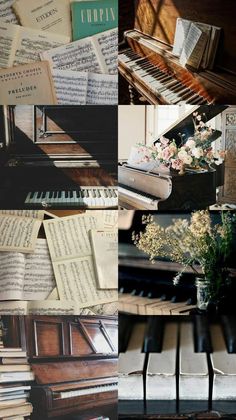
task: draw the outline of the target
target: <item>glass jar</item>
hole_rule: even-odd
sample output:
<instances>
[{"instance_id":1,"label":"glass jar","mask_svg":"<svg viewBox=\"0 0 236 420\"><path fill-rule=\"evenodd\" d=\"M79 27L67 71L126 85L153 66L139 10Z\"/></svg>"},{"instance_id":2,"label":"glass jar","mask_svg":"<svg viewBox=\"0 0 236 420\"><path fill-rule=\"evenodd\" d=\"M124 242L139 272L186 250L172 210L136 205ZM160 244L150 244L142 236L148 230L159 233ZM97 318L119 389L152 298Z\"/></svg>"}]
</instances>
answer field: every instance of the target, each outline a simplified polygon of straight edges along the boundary
<instances>
[{"instance_id":1,"label":"glass jar","mask_svg":"<svg viewBox=\"0 0 236 420\"><path fill-rule=\"evenodd\" d=\"M207 310L207 307L210 299L209 286L209 281L203 278L197 277L195 283L197 290L197 307L198 309L203 311Z\"/></svg>"}]
</instances>

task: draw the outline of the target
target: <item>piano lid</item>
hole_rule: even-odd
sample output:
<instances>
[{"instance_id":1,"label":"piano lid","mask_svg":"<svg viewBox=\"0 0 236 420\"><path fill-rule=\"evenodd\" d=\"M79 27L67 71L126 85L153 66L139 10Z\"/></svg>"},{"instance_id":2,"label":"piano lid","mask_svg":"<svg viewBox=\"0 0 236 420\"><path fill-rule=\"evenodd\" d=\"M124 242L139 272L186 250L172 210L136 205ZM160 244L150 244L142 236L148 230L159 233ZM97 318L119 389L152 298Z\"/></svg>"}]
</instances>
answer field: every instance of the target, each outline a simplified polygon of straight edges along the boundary
<instances>
[{"instance_id":1,"label":"piano lid","mask_svg":"<svg viewBox=\"0 0 236 420\"><path fill-rule=\"evenodd\" d=\"M194 2L194 8L191 0L135 0L135 28L145 34L153 37L169 45L173 45L176 25L176 20L178 17L219 27L223 29L222 40L222 45L218 52L216 60L216 64L221 66L230 71L236 72L235 26L236 2L231 0L215 0L213 5L212 0L207 0Z\"/></svg>"},{"instance_id":2,"label":"piano lid","mask_svg":"<svg viewBox=\"0 0 236 420\"><path fill-rule=\"evenodd\" d=\"M205 114L204 121L207 122L225 110L229 106L225 105L203 105L199 106L196 106L186 113L181 117L159 136L157 140L154 141L154 145L159 138L163 136L169 139L175 139L178 145L180 142L179 132L180 133L185 135L186 140L193 135L194 131L193 116L192 118L193 113L197 111L200 115ZM212 141L216 140L222 133L218 130L213 130Z\"/></svg>"}]
</instances>

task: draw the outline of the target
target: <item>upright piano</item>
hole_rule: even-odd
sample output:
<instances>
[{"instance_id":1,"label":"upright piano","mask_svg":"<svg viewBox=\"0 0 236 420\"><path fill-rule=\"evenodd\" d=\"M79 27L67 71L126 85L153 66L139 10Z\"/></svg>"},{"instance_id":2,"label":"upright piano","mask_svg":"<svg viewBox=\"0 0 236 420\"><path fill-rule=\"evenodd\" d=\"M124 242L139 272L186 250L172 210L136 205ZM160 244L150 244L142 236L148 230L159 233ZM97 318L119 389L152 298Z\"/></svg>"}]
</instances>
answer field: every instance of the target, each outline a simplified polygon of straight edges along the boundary
<instances>
[{"instance_id":1,"label":"upright piano","mask_svg":"<svg viewBox=\"0 0 236 420\"><path fill-rule=\"evenodd\" d=\"M193 4L188 0L136 0L125 2L121 0L119 9L120 17L120 38L119 71L120 75L119 96L119 104L135 103L140 104L146 103L155 104L177 104L184 102L191 104L236 104L236 82L235 23L236 5L234 1L228 0L214 2L214 8L211 0L200 1ZM196 71L192 69L181 66L179 60L172 52L177 17L215 26L222 28L220 42L216 57L214 68Z\"/></svg>"},{"instance_id":2,"label":"upright piano","mask_svg":"<svg viewBox=\"0 0 236 420\"><path fill-rule=\"evenodd\" d=\"M200 172L191 170L182 175L172 172L168 174L160 172L146 171L135 168L131 166L126 162L120 162L118 169L119 195L119 206L126 209L155 210L184 210L203 209L211 205L216 203L216 190L218 186L223 185L224 181L224 166L212 167L206 171ZM175 139L177 145L180 142L179 133L185 134L186 138L193 136L194 128L192 117L193 109L168 128L162 135L170 140ZM202 105L195 107L195 111L205 115L206 122L210 120L228 107L225 105ZM215 139L221 135L221 132L216 130L213 135Z\"/></svg>"},{"instance_id":3,"label":"upright piano","mask_svg":"<svg viewBox=\"0 0 236 420\"><path fill-rule=\"evenodd\" d=\"M117 208L118 199L116 183L117 179L117 107L111 107L105 109L101 106L86 107L82 106L14 106L4 108L6 134L0 152L0 207L5 209L42 208Z\"/></svg>"},{"instance_id":4,"label":"upright piano","mask_svg":"<svg viewBox=\"0 0 236 420\"><path fill-rule=\"evenodd\" d=\"M85 420L101 416L107 417L111 420L117 420L117 391L118 387L117 372L118 330L118 321L116 317L92 316L33 316L19 317L9 316L4 318L9 331L11 346L25 346L31 367L36 378L32 386L30 400L33 406L33 419L42 420L53 418L60 419L64 416L71 419L76 415Z\"/></svg>"}]
</instances>

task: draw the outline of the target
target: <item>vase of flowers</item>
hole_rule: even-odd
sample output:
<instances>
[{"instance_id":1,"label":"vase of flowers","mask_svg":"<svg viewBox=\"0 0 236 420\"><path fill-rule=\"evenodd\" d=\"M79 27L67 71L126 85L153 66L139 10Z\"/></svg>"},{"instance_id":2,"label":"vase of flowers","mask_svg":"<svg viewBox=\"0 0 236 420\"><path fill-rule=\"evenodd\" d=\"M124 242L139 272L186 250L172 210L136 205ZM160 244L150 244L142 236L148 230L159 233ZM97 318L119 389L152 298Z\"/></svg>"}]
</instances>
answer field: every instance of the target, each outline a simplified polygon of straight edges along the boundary
<instances>
[{"instance_id":1,"label":"vase of flowers","mask_svg":"<svg viewBox=\"0 0 236 420\"><path fill-rule=\"evenodd\" d=\"M230 212L221 212L221 222L216 224L212 223L211 217L209 211L196 211L191 214L190 220L184 219L173 220L172 224L165 229L153 221L153 216L145 216L143 220L146 226L144 232L133 234L133 239L136 246L141 250L148 254L151 261L154 262L156 257L165 257L174 262L180 263L182 267L173 279L174 286L179 283L183 274L188 267L196 276L196 282L198 302L197 305L199 309L204 310L207 308L209 302L213 303L217 307L219 301L223 296L229 280L228 260L230 256L233 239L233 232L235 228L236 215Z\"/></svg>"},{"instance_id":2,"label":"vase of flowers","mask_svg":"<svg viewBox=\"0 0 236 420\"><path fill-rule=\"evenodd\" d=\"M201 115L194 111L193 116L194 133L192 137L186 138L184 134L179 133L179 142L162 137L151 146L140 144L136 146L138 151L140 164L144 162L147 163L153 163L153 168L159 169L164 166L168 171L178 171L179 175L183 175L187 169L201 170L206 169L212 164L218 165L223 162L225 155L225 151L214 151L212 147L212 142L216 140L214 130L204 121L205 117L205 114Z\"/></svg>"}]
</instances>

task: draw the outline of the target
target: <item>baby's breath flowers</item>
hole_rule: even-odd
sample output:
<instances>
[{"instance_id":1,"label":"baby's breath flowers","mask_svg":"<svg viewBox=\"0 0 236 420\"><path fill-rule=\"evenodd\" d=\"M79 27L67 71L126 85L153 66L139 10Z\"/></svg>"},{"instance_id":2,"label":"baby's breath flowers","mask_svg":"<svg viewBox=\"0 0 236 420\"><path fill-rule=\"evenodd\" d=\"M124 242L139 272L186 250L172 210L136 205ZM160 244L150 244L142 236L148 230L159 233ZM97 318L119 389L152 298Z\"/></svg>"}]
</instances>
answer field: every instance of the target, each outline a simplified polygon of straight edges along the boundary
<instances>
[{"instance_id":1,"label":"baby's breath flowers","mask_svg":"<svg viewBox=\"0 0 236 420\"><path fill-rule=\"evenodd\" d=\"M174 262L180 263L183 267L176 275L173 280L174 285L178 284L184 271L189 267L198 275L200 271L210 283L211 291L212 296L217 293L225 280L228 272L227 267L227 260L230 254L232 245L234 224L236 219L230 212L222 212L221 217L221 223L213 224L211 218L210 214L207 210L192 212L190 220L184 219L173 219L173 223L169 226L165 228L157 224L151 215L143 217L143 222L146 226L144 231L140 233L133 233L133 240L137 248L149 255L150 259L153 263L156 257L164 257L169 259Z\"/></svg>"},{"instance_id":2,"label":"baby's breath flowers","mask_svg":"<svg viewBox=\"0 0 236 420\"><path fill-rule=\"evenodd\" d=\"M194 133L193 136L186 139L185 134L178 133L180 140L177 146L175 139L172 140L162 137L152 146L148 146L141 144L137 144L138 151L140 158L139 162L153 162L154 166L161 165L169 169L173 169L183 173L185 167L204 168L214 163L214 164L218 165L223 162L225 155L225 151L214 151L212 147L212 137L213 131L211 126L208 126L204 120L206 118L205 113L201 115L194 111L193 116Z\"/></svg>"}]
</instances>

